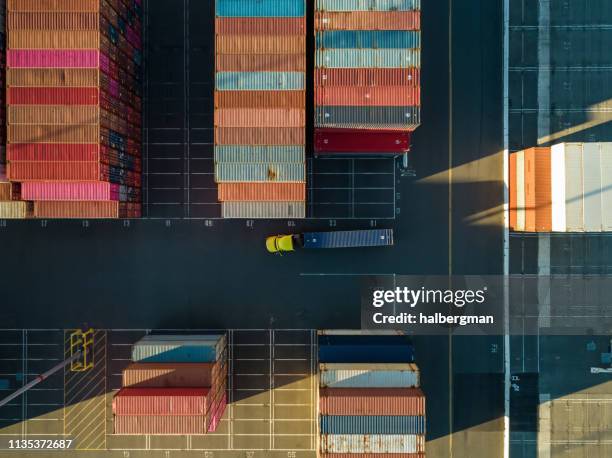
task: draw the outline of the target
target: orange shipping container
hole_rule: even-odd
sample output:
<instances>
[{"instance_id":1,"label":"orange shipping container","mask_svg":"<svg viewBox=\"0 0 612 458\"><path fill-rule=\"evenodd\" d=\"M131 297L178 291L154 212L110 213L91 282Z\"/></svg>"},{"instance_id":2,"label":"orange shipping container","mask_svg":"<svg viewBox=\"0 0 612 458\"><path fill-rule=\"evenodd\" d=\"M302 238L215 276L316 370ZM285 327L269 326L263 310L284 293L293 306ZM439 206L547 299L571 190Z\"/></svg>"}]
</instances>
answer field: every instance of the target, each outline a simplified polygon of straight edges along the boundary
<instances>
[{"instance_id":1,"label":"orange shipping container","mask_svg":"<svg viewBox=\"0 0 612 458\"><path fill-rule=\"evenodd\" d=\"M7 86L24 87L99 87L99 70L92 68L71 68L67 69L53 68L9 68L6 73L7 77Z\"/></svg>"},{"instance_id":2,"label":"orange shipping container","mask_svg":"<svg viewBox=\"0 0 612 458\"><path fill-rule=\"evenodd\" d=\"M96 143L99 139L99 126L96 124L66 126L62 125L37 125L33 124L29 125L8 125L7 130L9 143L35 143L43 141L47 143Z\"/></svg>"},{"instance_id":3,"label":"orange shipping container","mask_svg":"<svg viewBox=\"0 0 612 458\"><path fill-rule=\"evenodd\" d=\"M315 12L315 30L420 30L420 11L412 11L345 11L341 12L321 11Z\"/></svg>"},{"instance_id":4,"label":"orange shipping container","mask_svg":"<svg viewBox=\"0 0 612 458\"><path fill-rule=\"evenodd\" d=\"M266 36L250 35L252 36L232 35L225 36L221 35L217 35L215 40L216 54L304 54L306 50L306 36Z\"/></svg>"},{"instance_id":5,"label":"orange shipping container","mask_svg":"<svg viewBox=\"0 0 612 458\"><path fill-rule=\"evenodd\" d=\"M550 148L547 147L543 148L530 148L524 152L525 163L524 167L525 199L525 232L548 232L552 231L552 207L551 184L551 157Z\"/></svg>"},{"instance_id":6,"label":"orange shipping container","mask_svg":"<svg viewBox=\"0 0 612 458\"><path fill-rule=\"evenodd\" d=\"M12 49L95 49L100 47L100 35L99 31L81 30L13 30L8 33L8 47Z\"/></svg>"},{"instance_id":7,"label":"orange shipping container","mask_svg":"<svg viewBox=\"0 0 612 458\"><path fill-rule=\"evenodd\" d=\"M305 145L305 128L215 128L215 144L220 145Z\"/></svg>"},{"instance_id":8,"label":"orange shipping container","mask_svg":"<svg viewBox=\"0 0 612 458\"><path fill-rule=\"evenodd\" d=\"M58 180L67 181L100 181L102 172L101 167L99 162L72 162L64 161L60 162L46 161L42 162L32 161L9 161L7 171L8 178L13 181L54 181Z\"/></svg>"},{"instance_id":9,"label":"orange shipping container","mask_svg":"<svg viewBox=\"0 0 612 458\"><path fill-rule=\"evenodd\" d=\"M516 172L517 174L516 165L516 153L511 153L509 159L509 229L512 231L516 229L517 219L517 181Z\"/></svg>"},{"instance_id":10,"label":"orange shipping container","mask_svg":"<svg viewBox=\"0 0 612 458\"><path fill-rule=\"evenodd\" d=\"M7 0L7 11L26 12L99 12L100 0Z\"/></svg>"},{"instance_id":11,"label":"orange shipping container","mask_svg":"<svg viewBox=\"0 0 612 458\"><path fill-rule=\"evenodd\" d=\"M93 219L102 218L133 218L140 217L139 204L131 204L114 201L36 201L34 204L34 218L47 218L51 219L56 218L89 218Z\"/></svg>"},{"instance_id":12,"label":"orange shipping container","mask_svg":"<svg viewBox=\"0 0 612 458\"><path fill-rule=\"evenodd\" d=\"M306 71L306 59L305 53L300 54L216 54L216 71L302 71Z\"/></svg>"},{"instance_id":13,"label":"orange shipping container","mask_svg":"<svg viewBox=\"0 0 612 458\"><path fill-rule=\"evenodd\" d=\"M306 187L304 183L218 183L218 201L304 201L306 194Z\"/></svg>"},{"instance_id":14,"label":"orange shipping container","mask_svg":"<svg viewBox=\"0 0 612 458\"><path fill-rule=\"evenodd\" d=\"M215 91L215 108L305 108L305 91Z\"/></svg>"},{"instance_id":15,"label":"orange shipping container","mask_svg":"<svg viewBox=\"0 0 612 458\"><path fill-rule=\"evenodd\" d=\"M291 35L306 35L306 17L277 17L263 17L259 18L251 17L217 17L215 23L215 33L218 35L280 35L284 36Z\"/></svg>"},{"instance_id":16,"label":"orange shipping container","mask_svg":"<svg viewBox=\"0 0 612 458\"><path fill-rule=\"evenodd\" d=\"M99 122L99 115L100 111L98 106L92 105L9 105L7 108L7 118L9 124L93 124Z\"/></svg>"},{"instance_id":17,"label":"orange shipping container","mask_svg":"<svg viewBox=\"0 0 612 458\"><path fill-rule=\"evenodd\" d=\"M215 110L214 114L215 126L222 127L305 127L305 109L264 109L260 108L248 109L243 108L229 109L221 108Z\"/></svg>"},{"instance_id":18,"label":"orange shipping container","mask_svg":"<svg viewBox=\"0 0 612 458\"><path fill-rule=\"evenodd\" d=\"M45 13L19 12L9 12L7 18L7 26L9 30L24 30L22 29L34 30L98 30L100 22L99 13L65 13L49 12Z\"/></svg>"},{"instance_id":19,"label":"orange shipping container","mask_svg":"<svg viewBox=\"0 0 612 458\"><path fill-rule=\"evenodd\" d=\"M425 397L420 388L321 388L319 395L319 409L320 415L355 415L359 416L382 415L396 416L400 415L409 416L425 416Z\"/></svg>"},{"instance_id":20,"label":"orange shipping container","mask_svg":"<svg viewBox=\"0 0 612 458\"><path fill-rule=\"evenodd\" d=\"M315 104L319 106L325 105L344 106L420 106L420 88L416 86L325 86L323 87L315 87Z\"/></svg>"}]
</instances>

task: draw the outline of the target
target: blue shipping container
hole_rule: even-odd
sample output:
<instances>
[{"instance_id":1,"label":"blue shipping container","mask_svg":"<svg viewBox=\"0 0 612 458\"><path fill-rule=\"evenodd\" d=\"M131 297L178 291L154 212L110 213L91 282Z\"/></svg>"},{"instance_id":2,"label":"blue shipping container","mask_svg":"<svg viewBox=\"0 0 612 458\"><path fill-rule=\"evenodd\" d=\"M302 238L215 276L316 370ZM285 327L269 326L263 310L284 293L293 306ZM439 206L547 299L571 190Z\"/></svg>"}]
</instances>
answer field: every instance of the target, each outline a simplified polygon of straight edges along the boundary
<instances>
[{"instance_id":1,"label":"blue shipping container","mask_svg":"<svg viewBox=\"0 0 612 458\"><path fill-rule=\"evenodd\" d=\"M316 0L316 9L319 11L407 11L420 9L421 4L421 0Z\"/></svg>"},{"instance_id":2,"label":"blue shipping container","mask_svg":"<svg viewBox=\"0 0 612 458\"><path fill-rule=\"evenodd\" d=\"M139 350L135 350L133 360L135 362L166 363L204 363L217 361L217 352L215 346L189 346L185 345L173 347L160 348L158 352L147 353L145 349L142 355L138 355Z\"/></svg>"},{"instance_id":3,"label":"blue shipping container","mask_svg":"<svg viewBox=\"0 0 612 458\"><path fill-rule=\"evenodd\" d=\"M305 0L216 0L216 15L219 17L304 17L306 11Z\"/></svg>"},{"instance_id":4,"label":"blue shipping container","mask_svg":"<svg viewBox=\"0 0 612 458\"><path fill-rule=\"evenodd\" d=\"M414 352L412 345L369 345L328 345L319 347L319 361L323 363L409 363L414 362Z\"/></svg>"},{"instance_id":5,"label":"blue shipping container","mask_svg":"<svg viewBox=\"0 0 612 458\"><path fill-rule=\"evenodd\" d=\"M323 48L337 48L358 49L377 48L381 49L392 48L420 48L420 31L402 31L382 30L364 31L342 30L339 31L329 31L317 32L316 37L316 47L320 49Z\"/></svg>"},{"instance_id":6,"label":"blue shipping container","mask_svg":"<svg viewBox=\"0 0 612 458\"><path fill-rule=\"evenodd\" d=\"M304 233L304 248L339 248L362 247L385 246L393 245L393 229L382 229L380 230L335 231L333 232L314 232Z\"/></svg>"},{"instance_id":7,"label":"blue shipping container","mask_svg":"<svg viewBox=\"0 0 612 458\"><path fill-rule=\"evenodd\" d=\"M420 67L420 50L416 49L330 49L320 50L316 50L315 65L318 68L401 68Z\"/></svg>"},{"instance_id":8,"label":"blue shipping container","mask_svg":"<svg viewBox=\"0 0 612 458\"><path fill-rule=\"evenodd\" d=\"M305 87L305 73L301 72L218 72L216 75L216 90L303 90Z\"/></svg>"},{"instance_id":9,"label":"blue shipping container","mask_svg":"<svg viewBox=\"0 0 612 458\"><path fill-rule=\"evenodd\" d=\"M380 416L371 416L352 415L348 416L320 416L320 430L321 434L425 434L425 416L392 416L388 415Z\"/></svg>"}]
</instances>

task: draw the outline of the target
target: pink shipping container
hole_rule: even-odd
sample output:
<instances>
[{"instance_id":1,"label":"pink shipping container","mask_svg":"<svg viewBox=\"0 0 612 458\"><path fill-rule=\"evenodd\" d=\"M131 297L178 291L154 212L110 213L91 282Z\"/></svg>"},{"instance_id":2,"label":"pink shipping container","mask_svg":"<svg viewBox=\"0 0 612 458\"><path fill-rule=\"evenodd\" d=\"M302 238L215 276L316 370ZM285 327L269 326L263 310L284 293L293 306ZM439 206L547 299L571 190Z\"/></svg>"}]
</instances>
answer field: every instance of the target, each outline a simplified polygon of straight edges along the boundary
<instances>
[{"instance_id":1,"label":"pink shipping container","mask_svg":"<svg viewBox=\"0 0 612 458\"><path fill-rule=\"evenodd\" d=\"M128 435L158 434L171 435L204 434L206 430L204 416L200 415L191 415L187 416L183 415L163 416L142 416L114 416L114 433Z\"/></svg>"},{"instance_id":2,"label":"pink shipping container","mask_svg":"<svg viewBox=\"0 0 612 458\"><path fill-rule=\"evenodd\" d=\"M106 182L25 182L22 186L22 195L24 200L57 200L61 201L82 200L88 201L105 200L120 200L120 185Z\"/></svg>"},{"instance_id":3,"label":"pink shipping container","mask_svg":"<svg viewBox=\"0 0 612 458\"><path fill-rule=\"evenodd\" d=\"M425 396L419 388L378 388L374 389L366 388L321 388L319 398L319 410L321 415L386 415L419 416L425 415Z\"/></svg>"},{"instance_id":4,"label":"pink shipping container","mask_svg":"<svg viewBox=\"0 0 612 458\"><path fill-rule=\"evenodd\" d=\"M222 396L221 400L217 406L215 411L207 427L207 432L214 432L217 428L222 418L226 408L227 404L227 395L225 392Z\"/></svg>"},{"instance_id":5,"label":"pink shipping container","mask_svg":"<svg viewBox=\"0 0 612 458\"><path fill-rule=\"evenodd\" d=\"M27 68L94 68L98 67L100 59L100 54L98 50L7 50L7 63L8 67Z\"/></svg>"},{"instance_id":6,"label":"pink shipping container","mask_svg":"<svg viewBox=\"0 0 612 458\"><path fill-rule=\"evenodd\" d=\"M162 416L191 415L204 415L206 412L206 402L209 392L209 388L123 388L113 397L112 407L113 413L118 416L125 415L145 415Z\"/></svg>"}]
</instances>

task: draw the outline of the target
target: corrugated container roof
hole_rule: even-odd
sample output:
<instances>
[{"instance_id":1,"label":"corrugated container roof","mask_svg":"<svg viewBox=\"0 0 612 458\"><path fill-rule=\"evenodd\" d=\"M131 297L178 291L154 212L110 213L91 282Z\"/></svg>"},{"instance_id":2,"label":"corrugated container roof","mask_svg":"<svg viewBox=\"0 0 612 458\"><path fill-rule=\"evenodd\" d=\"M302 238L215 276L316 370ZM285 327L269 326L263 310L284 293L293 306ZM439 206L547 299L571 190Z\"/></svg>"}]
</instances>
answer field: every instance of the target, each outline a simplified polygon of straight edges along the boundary
<instances>
[{"instance_id":1,"label":"corrugated container roof","mask_svg":"<svg viewBox=\"0 0 612 458\"><path fill-rule=\"evenodd\" d=\"M416 86L347 86L343 87L335 86L324 86L322 87L315 87L315 105L320 106L393 106L399 107L404 106L420 106L420 87Z\"/></svg>"},{"instance_id":2,"label":"corrugated container roof","mask_svg":"<svg viewBox=\"0 0 612 458\"><path fill-rule=\"evenodd\" d=\"M112 408L113 414L118 415L169 415L204 415L206 412L206 397L208 396L210 389L206 388L123 388L113 397Z\"/></svg>"},{"instance_id":3,"label":"corrugated container roof","mask_svg":"<svg viewBox=\"0 0 612 458\"><path fill-rule=\"evenodd\" d=\"M215 166L215 182L305 182L305 163L217 163Z\"/></svg>"},{"instance_id":4,"label":"corrugated container roof","mask_svg":"<svg viewBox=\"0 0 612 458\"><path fill-rule=\"evenodd\" d=\"M415 434L425 434L425 416L419 416L377 415L364 416L358 415L349 415L335 416L324 415L320 417L320 434L406 434L410 435Z\"/></svg>"},{"instance_id":5,"label":"corrugated container roof","mask_svg":"<svg viewBox=\"0 0 612 458\"><path fill-rule=\"evenodd\" d=\"M7 0L7 11L33 12L98 12L100 8L100 0Z\"/></svg>"},{"instance_id":6,"label":"corrugated container roof","mask_svg":"<svg viewBox=\"0 0 612 458\"><path fill-rule=\"evenodd\" d=\"M259 146L237 145L215 145L215 162L238 163L244 162L255 163L305 163L305 147L301 146Z\"/></svg>"},{"instance_id":7,"label":"corrugated container roof","mask_svg":"<svg viewBox=\"0 0 612 458\"><path fill-rule=\"evenodd\" d=\"M98 30L100 26L100 18L98 13L86 12L54 12L8 12L7 23L9 30L30 30L34 29L43 30Z\"/></svg>"},{"instance_id":8,"label":"corrugated container roof","mask_svg":"<svg viewBox=\"0 0 612 458\"><path fill-rule=\"evenodd\" d=\"M420 30L420 11L361 11L339 12L319 11L315 13L315 30Z\"/></svg>"},{"instance_id":9,"label":"corrugated container roof","mask_svg":"<svg viewBox=\"0 0 612 458\"><path fill-rule=\"evenodd\" d=\"M263 108L267 109L290 108L296 108L305 109L305 91L215 91L215 108Z\"/></svg>"},{"instance_id":10,"label":"corrugated container roof","mask_svg":"<svg viewBox=\"0 0 612 458\"><path fill-rule=\"evenodd\" d=\"M390 30L338 30L336 31L320 31L316 32L316 42L315 46L320 49L322 48L343 49L366 49L370 48L381 49L410 48L420 48L420 31Z\"/></svg>"},{"instance_id":11,"label":"corrugated container roof","mask_svg":"<svg viewBox=\"0 0 612 458\"><path fill-rule=\"evenodd\" d=\"M215 31L216 35L306 35L306 17L301 17L282 18L274 17L263 17L259 18L249 17L241 18L221 17L217 17L215 21Z\"/></svg>"},{"instance_id":12,"label":"corrugated container roof","mask_svg":"<svg viewBox=\"0 0 612 458\"><path fill-rule=\"evenodd\" d=\"M219 90L305 90L305 74L301 72L265 72L259 71L257 72L219 72L215 74L216 82L216 89Z\"/></svg>"},{"instance_id":13,"label":"corrugated container roof","mask_svg":"<svg viewBox=\"0 0 612 458\"><path fill-rule=\"evenodd\" d=\"M114 416L114 434L133 435L155 434L172 435L202 434L206 431L205 420L204 416L200 415L182 416L172 415L174 416Z\"/></svg>"},{"instance_id":14,"label":"corrugated container roof","mask_svg":"<svg viewBox=\"0 0 612 458\"><path fill-rule=\"evenodd\" d=\"M369 106L317 106L315 110L315 127L323 127L365 129L389 129L412 130L420 125L420 106L414 106L399 107Z\"/></svg>"},{"instance_id":15,"label":"corrugated container roof","mask_svg":"<svg viewBox=\"0 0 612 458\"><path fill-rule=\"evenodd\" d=\"M266 68L268 71L289 72L304 72L306 69L306 56L304 52L303 54L273 54L265 55L261 54L257 55L251 54L217 54L215 58L215 71L228 72L250 72L259 71Z\"/></svg>"},{"instance_id":16,"label":"corrugated container roof","mask_svg":"<svg viewBox=\"0 0 612 458\"><path fill-rule=\"evenodd\" d=\"M217 108L214 113L215 126L223 127L305 127L305 110L302 108Z\"/></svg>"},{"instance_id":17,"label":"corrugated container roof","mask_svg":"<svg viewBox=\"0 0 612 458\"><path fill-rule=\"evenodd\" d=\"M320 439L321 447L321 451L325 453L414 453L424 452L425 442L425 437L421 435L379 435L371 434L367 435L351 434L321 434Z\"/></svg>"},{"instance_id":18,"label":"corrugated container roof","mask_svg":"<svg viewBox=\"0 0 612 458\"><path fill-rule=\"evenodd\" d=\"M406 11L420 9L421 0L315 0L315 9L318 11Z\"/></svg>"},{"instance_id":19,"label":"corrugated container roof","mask_svg":"<svg viewBox=\"0 0 612 458\"><path fill-rule=\"evenodd\" d=\"M296 17L305 16L306 10L305 0L216 0L216 15L220 17Z\"/></svg>"},{"instance_id":20,"label":"corrugated container roof","mask_svg":"<svg viewBox=\"0 0 612 458\"><path fill-rule=\"evenodd\" d=\"M305 145L305 129L301 128L269 128L215 128L215 144L219 145Z\"/></svg>"},{"instance_id":21,"label":"corrugated container roof","mask_svg":"<svg viewBox=\"0 0 612 458\"><path fill-rule=\"evenodd\" d=\"M417 68L325 68L315 69L315 87L342 86L365 86L369 87L374 86L420 86L420 70Z\"/></svg>"},{"instance_id":22,"label":"corrugated container roof","mask_svg":"<svg viewBox=\"0 0 612 458\"><path fill-rule=\"evenodd\" d=\"M28 87L94 87L98 86L98 78L99 70L94 68L87 69L79 68L48 68L44 69L34 68L11 68L6 71L7 83L8 86L17 87L21 86Z\"/></svg>"},{"instance_id":23,"label":"corrugated container roof","mask_svg":"<svg viewBox=\"0 0 612 458\"><path fill-rule=\"evenodd\" d=\"M306 196L306 187L305 183L218 183L218 201L304 201Z\"/></svg>"},{"instance_id":24,"label":"corrugated container roof","mask_svg":"<svg viewBox=\"0 0 612 458\"><path fill-rule=\"evenodd\" d=\"M399 68L420 67L420 50L414 49L317 49L315 53L315 67L320 68Z\"/></svg>"},{"instance_id":25,"label":"corrugated container roof","mask_svg":"<svg viewBox=\"0 0 612 458\"><path fill-rule=\"evenodd\" d=\"M306 51L306 37L301 35L276 36L268 35L217 35L215 41L217 54L302 54Z\"/></svg>"},{"instance_id":26,"label":"corrugated container roof","mask_svg":"<svg viewBox=\"0 0 612 458\"><path fill-rule=\"evenodd\" d=\"M195 339L191 338L178 340L170 339L154 339L142 340L136 343L132 348L132 360L146 362L188 362L199 363L216 361L225 349L225 338L221 339Z\"/></svg>"},{"instance_id":27,"label":"corrugated container roof","mask_svg":"<svg viewBox=\"0 0 612 458\"><path fill-rule=\"evenodd\" d=\"M213 363L133 363L123 370L122 375L122 387L158 388L179 387L189 387L194 388L211 386L213 379L213 371L215 367L223 366L222 362L217 362Z\"/></svg>"},{"instance_id":28,"label":"corrugated container roof","mask_svg":"<svg viewBox=\"0 0 612 458\"><path fill-rule=\"evenodd\" d=\"M425 396L419 388L321 388L319 394L319 411L321 415L425 415Z\"/></svg>"},{"instance_id":29,"label":"corrugated container roof","mask_svg":"<svg viewBox=\"0 0 612 458\"><path fill-rule=\"evenodd\" d=\"M420 384L420 375L417 366L413 364L373 364L353 363L349 364L335 363L321 363L320 382L320 387L355 388L401 388L418 387Z\"/></svg>"},{"instance_id":30,"label":"corrugated container roof","mask_svg":"<svg viewBox=\"0 0 612 458\"><path fill-rule=\"evenodd\" d=\"M425 453L404 453L400 454L386 453L319 453L318 457L321 458L426 458Z\"/></svg>"},{"instance_id":31,"label":"corrugated container roof","mask_svg":"<svg viewBox=\"0 0 612 458\"><path fill-rule=\"evenodd\" d=\"M127 203L115 201L34 201L34 217L50 219L56 218L95 219L133 218L140 217L140 204L136 203Z\"/></svg>"},{"instance_id":32,"label":"corrugated container roof","mask_svg":"<svg viewBox=\"0 0 612 458\"><path fill-rule=\"evenodd\" d=\"M225 218L255 219L260 218L272 219L276 218L281 219L301 219L306 217L306 206L304 202L222 202L222 216Z\"/></svg>"}]
</instances>

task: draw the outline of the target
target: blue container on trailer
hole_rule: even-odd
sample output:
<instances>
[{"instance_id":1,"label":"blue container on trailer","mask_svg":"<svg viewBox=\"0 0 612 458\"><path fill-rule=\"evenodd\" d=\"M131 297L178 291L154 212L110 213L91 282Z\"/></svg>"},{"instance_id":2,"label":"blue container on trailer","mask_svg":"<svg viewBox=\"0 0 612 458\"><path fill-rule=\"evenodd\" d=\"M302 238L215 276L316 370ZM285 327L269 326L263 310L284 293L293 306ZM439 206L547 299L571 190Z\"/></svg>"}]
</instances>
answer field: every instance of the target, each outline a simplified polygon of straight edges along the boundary
<instances>
[{"instance_id":1,"label":"blue container on trailer","mask_svg":"<svg viewBox=\"0 0 612 458\"><path fill-rule=\"evenodd\" d=\"M420 31L414 31L373 30L362 30L358 31L348 30L341 30L337 31L327 31L317 32L316 37L316 48L365 49L371 48L376 49L415 48L420 48Z\"/></svg>"},{"instance_id":2,"label":"blue container on trailer","mask_svg":"<svg viewBox=\"0 0 612 458\"><path fill-rule=\"evenodd\" d=\"M326 416L324 415L320 417L320 434L425 434L425 416L403 416L381 415L364 416L358 415L336 416Z\"/></svg>"},{"instance_id":3,"label":"blue container on trailer","mask_svg":"<svg viewBox=\"0 0 612 458\"><path fill-rule=\"evenodd\" d=\"M319 11L344 11L348 12L353 11L401 11L420 10L421 0L315 0L316 4L315 8Z\"/></svg>"},{"instance_id":4,"label":"blue container on trailer","mask_svg":"<svg viewBox=\"0 0 612 458\"><path fill-rule=\"evenodd\" d=\"M303 234L303 244L304 248L313 249L363 247L386 246L393 245L393 231L390 229L381 229L379 230L334 231L332 232L308 232Z\"/></svg>"},{"instance_id":5,"label":"blue container on trailer","mask_svg":"<svg viewBox=\"0 0 612 458\"><path fill-rule=\"evenodd\" d=\"M306 12L305 0L216 0L216 15L220 17L304 17Z\"/></svg>"}]
</instances>

